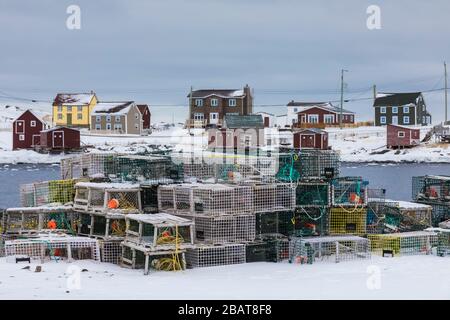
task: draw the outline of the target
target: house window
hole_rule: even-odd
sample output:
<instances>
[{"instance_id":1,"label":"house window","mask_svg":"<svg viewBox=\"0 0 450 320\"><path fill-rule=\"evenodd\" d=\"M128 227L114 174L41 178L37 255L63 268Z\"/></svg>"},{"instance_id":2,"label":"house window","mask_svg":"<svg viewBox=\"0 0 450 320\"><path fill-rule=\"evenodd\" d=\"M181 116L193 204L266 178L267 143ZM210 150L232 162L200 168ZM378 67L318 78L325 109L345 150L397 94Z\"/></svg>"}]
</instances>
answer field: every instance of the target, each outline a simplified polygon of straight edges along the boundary
<instances>
[{"instance_id":1,"label":"house window","mask_svg":"<svg viewBox=\"0 0 450 320\"><path fill-rule=\"evenodd\" d=\"M72 106L67 106L67 112L71 112L72 110Z\"/></svg>"},{"instance_id":2,"label":"house window","mask_svg":"<svg viewBox=\"0 0 450 320\"><path fill-rule=\"evenodd\" d=\"M325 116L324 114L324 122L328 124L334 123L334 115L330 114L326 114Z\"/></svg>"},{"instance_id":3,"label":"house window","mask_svg":"<svg viewBox=\"0 0 450 320\"><path fill-rule=\"evenodd\" d=\"M298 112L298 108L294 108L293 111L294 109L294 113Z\"/></svg>"},{"instance_id":4,"label":"house window","mask_svg":"<svg viewBox=\"0 0 450 320\"><path fill-rule=\"evenodd\" d=\"M202 113L194 113L194 120L204 120L204 114Z\"/></svg>"},{"instance_id":5,"label":"house window","mask_svg":"<svg viewBox=\"0 0 450 320\"><path fill-rule=\"evenodd\" d=\"M83 116L82 113L78 113L77 115L77 119L80 120L82 120Z\"/></svg>"},{"instance_id":6,"label":"house window","mask_svg":"<svg viewBox=\"0 0 450 320\"><path fill-rule=\"evenodd\" d=\"M96 130L101 130L101 125L100 124L96 124L95 127Z\"/></svg>"},{"instance_id":7,"label":"house window","mask_svg":"<svg viewBox=\"0 0 450 320\"><path fill-rule=\"evenodd\" d=\"M96 116L96 122L101 122L101 116Z\"/></svg>"},{"instance_id":8,"label":"house window","mask_svg":"<svg viewBox=\"0 0 450 320\"><path fill-rule=\"evenodd\" d=\"M195 106L200 107L204 106L203 105L203 99L195 99Z\"/></svg>"},{"instance_id":9,"label":"house window","mask_svg":"<svg viewBox=\"0 0 450 320\"><path fill-rule=\"evenodd\" d=\"M107 122L111 122L111 117L112 116L108 115L107 114L106 119Z\"/></svg>"},{"instance_id":10,"label":"house window","mask_svg":"<svg viewBox=\"0 0 450 320\"><path fill-rule=\"evenodd\" d=\"M135 118L136 120L139 119L139 114L137 113L135 113Z\"/></svg>"},{"instance_id":11,"label":"house window","mask_svg":"<svg viewBox=\"0 0 450 320\"><path fill-rule=\"evenodd\" d=\"M393 113L397 114L398 112L398 107L392 107L392 113Z\"/></svg>"},{"instance_id":12,"label":"house window","mask_svg":"<svg viewBox=\"0 0 450 320\"><path fill-rule=\"evenodd\" d=\"M317 115L308 115L308 123L318 123L319 121L319 116Z\"/></svg>"},{"instance_id":13,"label":"house window","mask_svg":"<svg viewBox=\"0 0 450 320\"><path fill-rule=\"evenodd\" d=\"M57 118L59 119L57 120L62 120L63 118L63 117L62 113L58 113Z\"/></svg>"},{"instance_id":14,"label":"house window","mask_svg":"<svg viewBox=\"0 0 450 320\"><path fill-rule=\"evenodd\" d=\"M403 106L403 113L409 113L409 107L405 106L404 108Z\"/></svg>"},{"instance_id":15,"label":"house window","mask_svg":"<svg viewBox=\"0 0 450 320\"><path fill-rule=\"evenodd\" d=\"M77 108L78 112L82 112L82 106L77 106Z\"/></svg>"},{"instance_id":16,"label":"house window","mask_svg":"<svg viewBox=\"0 0 450 320\"><path fill-rule=\"evenodd\" d=\"M138 129L139 127L139 125L137 124L135 124L135 129Z\"/></svg>"},{"instance_id":17,"label":"house window","mask_svg":"<svg viewBox=\"0 0 450 320\"><path fill-rule=\"evenodd\" d=\"M381 116L380 119L380 124L386 124L386 116Z\"/></svg>"},{"instance_id":18,"label":"house window","mask_svg":"<svg viewBox=\"0 0 450 320\"><path fill-rule=\"evenodd\" d=\"M120 124L115 124L114 126L114 130L121 130L122 129L122 125Z\"/></svg>"},{"instance_id":19,"label":"house window","mask_svg":"<svg viewBox=\"0 0 450 320\"><path fill-rule=\"evenodd\" d=\"M30 126L32 127L36 127L36 120L35 122L34 120L30 122Z\"/></svg>"},{"instance_id":20,"label":"house window","mask_svg":"<svg viewBox=\"0 0 450 320\"><path fill-rule=\"evenodd\" d=\"M236 105L236 99L229 99L228 101L228 105L231 107L235 107Z\"/></svg>"},{"instance_id":21,"label":"house window","mask_svg":"<svg viewBox=\"0 0 450 320\"><path fill-rule=\"evenodd\" d=\"M211 101L211 106L213 107L218 106L218 99L216 98L212 98Z\"/></svg>"},{"instance_id":22,"label":"house window","mask_svg":"<svg viewBox=\"0 0 450 320\"><path fill-rule=\"evenodd\" d=\"M119 116L115 116L115 122L120 122L121 121L121 117Z\"/></svg>"},{"instance_id":23,"label":"house window","mask_svg":"<svg viewBox=\"0 0 450 320\"><path fill-rule=\"evenodd\" d=\"M398 134L399 139L400 138L404 138L405 136L405 132L403 131L399 131Z\"/></svg>"},{"instance_id":24,"label":"house window","mask_svg":"<svg viewBox=\"0 0 450 320\"><path fill-rule=\"evenodd\" d=\"M352 115L350 115L350 122L352 122L353 124L354 120L354 116Z\"/></svg>"},{"instance_id":25,"label":"house window","mask_svg":"<svg viewBox=\"0 0 450 320\"><path fill-rule=\"evenodd\" d=\"M106 129L109 130L111 130L111 126L112 128L111 123L107 123L106 125Z\"/></svg>"},{"instance_id":26,"label":"house window","mask_svg":"<svg viewBox=\"0 0 450 320\"><path fill-rule=\"evenodd\" d=\"M405 124L409 124L410 122L410 117L408 116L404 116L403 119L403 123Z\"/></svg>"},{"instance_id":27,"label":"house window","mask_svg":"<svg viewBox=\"0 0 450 320\"><path fill-rule=\"evenodd\" d=\"M24 141L25 139L25 135L21 134L20 136L19 134L19 141Z\"/></svg>"},{"instance_id":28,"label":"house window","mask_svg":"<svg viewBox=\"0 0 450 320\"><path fill-rule=\"evenodd\" d=\"M386 107L380 107L380 113L385 114L386 112Z\"/></svg>"},{"instance_id":29,"label":"house window","mask_svg":"<svg viewBox=\"0 0 450 320\"><path fill-rule=\"evenodd\" d=\"M57 111L60 112L62 112L63 108L62 105L58 105Z\"/></svg>"}]
</instances>

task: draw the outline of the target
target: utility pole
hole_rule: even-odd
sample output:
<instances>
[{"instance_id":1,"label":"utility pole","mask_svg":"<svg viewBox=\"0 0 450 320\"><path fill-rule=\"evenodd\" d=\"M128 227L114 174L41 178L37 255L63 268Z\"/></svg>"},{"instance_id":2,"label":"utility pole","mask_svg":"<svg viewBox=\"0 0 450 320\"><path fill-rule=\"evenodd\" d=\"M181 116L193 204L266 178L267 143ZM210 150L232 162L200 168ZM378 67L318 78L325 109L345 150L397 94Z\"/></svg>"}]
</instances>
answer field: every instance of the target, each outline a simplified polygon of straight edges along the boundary
<instances>
[{"instance_id":1,"label":"utility pole","mask_svg":"<svg viewBox=\"0 0 450 320\"><path fill-rule=\"evenodd\" d=\"M374 102L376 100L377 94L377 89L376 85L373 85L373 96Z\"/></svg>"},{"instance_id":2,"label":"utility pole","mask_svg":"<svg viewBox=\"0 0 450 320\"><path fill-rule=\"evenodd\" d=\"M445 80L445 90L444 88L445 96L445 124L448 120L448 92L447 94L448 86L447 71L447 67L446 62L444 62Z\"/></svg>"},{"instance_id":3,"label":"utility pole","mask_svg":"<svg viewBox=\"0 0 450 320\"><path fill-rule=\"evenodd\" d=\"M189 100L189 111L188 128L188 132L190 136L191 130L191 121L192 121L192 125L194 121L194 120L191 120L191 119L192 115L192 93L193 89L191 85L190 89Z\"/></svg>"},{"instance_id":4,"label":"utility pole","mask_svg":"<svg viewBox=\"0 0 450 320\"><path fill-rule=\"evenodd\" d=\"M342 124L343 112L344 94L344 72L348 72L348 70L341 69L341 100L340 109L339 126L341 130L342 128Z\"/></svg>"}]
</instances>

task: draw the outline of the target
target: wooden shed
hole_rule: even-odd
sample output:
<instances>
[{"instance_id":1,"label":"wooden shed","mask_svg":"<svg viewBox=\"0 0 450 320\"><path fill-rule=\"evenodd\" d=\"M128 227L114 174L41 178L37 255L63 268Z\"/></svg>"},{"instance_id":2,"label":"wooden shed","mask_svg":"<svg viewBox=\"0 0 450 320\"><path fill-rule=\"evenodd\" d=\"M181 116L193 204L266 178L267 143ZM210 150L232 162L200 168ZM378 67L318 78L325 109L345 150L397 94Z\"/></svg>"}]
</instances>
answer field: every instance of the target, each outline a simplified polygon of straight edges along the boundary
<instances>
[{"instance_id":1,"label":"wooden shed","mask_svg":"<svg viewBox=\"0 0 450 320\"><path fill-rule=\"evenodd\" d=\"M39 149L42 150L52 151L75 150L80 149L80 131L76 129L65 127L55 127L47 130L41 131L40 136L40 144Z\"/></svg>"},{"instance_id":2,"label":"wooden shed","mask_svg":"<svg viewBox=\"0 0 450 320\"><path fill-rule=\"evenodd\" d=\"M293 131L293 145L294 149L320 149L324 150L329 148L328 145L328 134L326 131L315 128L311 128L309 129L305 129L298 131Z\"/></svg>"},{"instance_id":3,"label":"wooden shed","mask_svg":"<svg viewBox=\"0 0 450 320\"><path fill-rule=\"evenodd\" d=\"M389 124L387 127L387 142L386 144L388 148L399 148L412 147L416 146L420 144L420 129L411 128L397 125L393 125Z\"/></svg>"},{"instance_id":4,"label":"wooden shed","mask_svg":"<svg viewBox=\"0 0 450 320\"><path fill-rule=\"evenodd\" d=\"M18 118L14 120L13 125L13 150L22 149L30 149L39 144L40 134L41 130L44 130L46 127L45 123L30 110L26 110L25 112L21 114Z\"/></svg>"}]
</instances>

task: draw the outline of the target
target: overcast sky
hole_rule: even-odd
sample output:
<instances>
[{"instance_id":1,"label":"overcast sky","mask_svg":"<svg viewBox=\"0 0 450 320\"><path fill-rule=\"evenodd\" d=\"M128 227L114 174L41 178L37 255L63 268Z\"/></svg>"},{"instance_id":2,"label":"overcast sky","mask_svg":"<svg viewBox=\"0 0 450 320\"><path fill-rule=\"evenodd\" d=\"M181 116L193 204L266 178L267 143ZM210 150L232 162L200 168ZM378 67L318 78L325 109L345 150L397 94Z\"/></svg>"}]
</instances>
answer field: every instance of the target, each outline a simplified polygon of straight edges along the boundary
<instances>
[{"instance_id":1,"label":"overcast sky","mask_svg":"<svg viewBox=\"0 0 450 320\"><path fill-rule=\"evenodd\" d=\"M425 1L417 0L377 1L353 0L330 1L268 0L164 0L142 1L134 0L96 1L0 0L0 95L51 100L57 92L84 91L94 90L101 100L132 100L149 103L153 108L154 120L182 120L186 113L187 107L170 107L157 105L187 105L188 88L239 88L247 83L254 89L255 105L284 105L292 99L300 101L339 100L340 69L346 68L347 99L372 97L371 86L376 83L380 91L421 91L443 87L443 60L450 62L450 0ZM428 106L434 117L434 122L440 121L443 114L443 91L425 95ZM66 29L66 7L76 3L81 9L81 30ZM370 30L366 27L367 7L373 3L381 7L381 30ZM360 120L370 119L372 115L371 99L347 103L345 107L356 112ZM286 113L285 106L259 108L279 114Z\"/></svg>"}]
</instances>

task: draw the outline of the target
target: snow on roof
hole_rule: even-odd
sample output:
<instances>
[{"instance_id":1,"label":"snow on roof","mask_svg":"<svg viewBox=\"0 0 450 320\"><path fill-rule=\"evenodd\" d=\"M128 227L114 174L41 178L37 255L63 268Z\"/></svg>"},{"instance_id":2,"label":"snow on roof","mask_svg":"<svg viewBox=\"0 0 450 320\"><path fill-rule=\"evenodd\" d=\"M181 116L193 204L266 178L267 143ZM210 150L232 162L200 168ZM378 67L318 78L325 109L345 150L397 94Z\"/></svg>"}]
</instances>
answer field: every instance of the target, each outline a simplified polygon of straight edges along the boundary
<instances>
[{"instance_id":1,"label":"snow on roof","mask_svg":"<svg viewBox=\"0 0 450 320\"><path fill-rule=\"evenodd\" d=\"M62 205L58 205L56 206L49 206L29 207L14 207L6 209L7 214L8 213L26 213L49 212L53 212L70 211L73 209L72 206Z\"/></svg>"},{"instance_id":2,"label":"snow on roof","mask_svg":"<svg viewBox=\"0 0 450 320\"><path fill-rule=\"evenodd\" d=\"M130 109L134 104L134 102L132 101L123 101L121 102L100 102L96 104L92 112L92 113L99 114L119 115L123 115L128 113Z\"/></svg>"},{"instance_id":3,"label":"snow on roof","mask_svg":"<svg viewBox=\"0 0 450 320\"><path fill-rule=\"evenodd\" d=\"M211 96L216 96L224 98L236 97L244 97L245 95L244 90L240 89L200 89L202 90L198 90L192 91L192 98L205 98ZM190 97L190 94L187 96Z\"/></svg>"},{"instance_id":4,"label":"snow on roof","mask_svg":"<svg viewBox=\"0 0 450 320\"><path fill-rule=\"evenodd\" d=\"M57 127L52 127L45 130L41 131L41 133L44 132L44 133L52 131L61 129L65 129L69 130L78 131L79 133L79 130L77 129L64 126L55 126Z\"/></svg>"},{"instance_id":5,"label":"snow on roof","mask_svg":"<svg viewBox=\"0 0 450 320\"><path fill-rule=\"evenodd\" d=\"M309 106L302 109L302 110L297 113L300 113L306 111L313 108L319 108L336 113L338 113L341 111L339 107L335 106L328 102L326 103L325 103L314 105ZM349 110L343 109L342 110L343 113L354 114L354 112Z\"/></svg>"},{"instance_id":6,"label":"snow on roof","mask_svg":"<svg viewBox=\"0 0 450 320\"><path fill-rule=\"evenodd\" d=\"M28 109L23 112L16 118L13 120L15 121L22 117L25 113L29 112L30 113L40 121L45 124L46 122L40 117L30 109Z\"/></svg>"},{"instance_id":7,"label":"snow on roof","mask_svg":"<svg viewBox=\"0 0 450 320\"><path fill-rule=\"evenodd\" d=\"M373 105L376 106L401 106L411 104L416 104L419 97L422 95L421 92L408 92L406 93L385 93L377 94L377 96L375 100Z\"/></svg>"},{"instance_id":8,"label":"snow on roof","mask_svg":"<svg viewBox=\"0 0 450 320\"><path fill-rule=\"evenodd\" d=\"M95 93L58 93L54 100L53 104L56 105L78 105L89 104L95 95Z\"/></svg>"},{"instance_id":9,"label":"snow on roof","mask_svg":"<svg viewBox=\"0 0 450 320\"><path fill-rule=\"evenodd\" d=\"M130 214L126 215L126 219L138 221L151 224L158 226L171 226L183 224L186 225L192 225L194 221L180 217L179 217L165 213L157 213L155 214Z\"/></svg>"},{"instance_id":10,"label":"snow on roof","mask_svg":"<svg viewBox=\"0 0 450 320\"><path fill-rule=\"evenodd\" d=\"M424 204L411 202L407 201L400 201L388 199L386 199L386 204L390 206L394 206L403 209L432 209L432 206Z\"/></svg>"},{"instance_id":11,"label":"snow on roof","mask_svg":"<svg viewBox=\"0 0 450 320\"><path fill-rule=\"evenodd\" d=\"M75 184L75 187L97 188L100 189L138 189L140 188L139 184L123 183L104 183L84 182L79 182Z\"/></svg>"},{"instance_id":12,"label":"snow on roof","mask_svg":"<svg viewBox=\"0 0 450 320\"><path fill-rule=\"evenodd\" d=\"M51 243L75 243L79 242L86 243L97 243L97 239L90 238L86 237L75 236L64 234L48 233L50 234L40 234L38 237L25 239L18 239L5 241L5 245L9 246L19 244L27 244L40 242Z\"/></svg>"}]
</instances>

